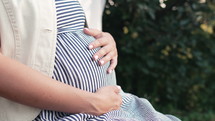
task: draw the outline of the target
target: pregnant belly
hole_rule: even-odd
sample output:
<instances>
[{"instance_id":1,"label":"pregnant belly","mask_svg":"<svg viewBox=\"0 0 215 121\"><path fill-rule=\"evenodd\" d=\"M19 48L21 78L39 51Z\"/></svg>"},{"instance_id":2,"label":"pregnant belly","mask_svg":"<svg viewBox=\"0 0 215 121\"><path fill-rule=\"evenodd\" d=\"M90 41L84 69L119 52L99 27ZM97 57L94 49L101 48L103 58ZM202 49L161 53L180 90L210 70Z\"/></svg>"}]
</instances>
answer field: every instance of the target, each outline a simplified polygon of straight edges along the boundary
<instances>
[{"instance_id":1,"label":"pregnant belly","mask_svg":"<svg viewBox=\"0 0 215 121\"><path fill-rule=\"evenodd\" d=\"M89 43L95 40L94 38L83 33L83 31L78 31L74 32L70 32L58 34L57 39L58 39L57 44L56 51L55 64L54 69L53 78L67 84L87 91L94 92L99 88L103 86L111 85L115 85L116 83L115 76L112 72L112 74L107 74L107 68L109 67L109 63L108 63L103 66L99 66L97 61L93 61L92 56L100 49L98 48L97 48L93 50L89 50L88 47Z\"/></svg>"}]
</instances>

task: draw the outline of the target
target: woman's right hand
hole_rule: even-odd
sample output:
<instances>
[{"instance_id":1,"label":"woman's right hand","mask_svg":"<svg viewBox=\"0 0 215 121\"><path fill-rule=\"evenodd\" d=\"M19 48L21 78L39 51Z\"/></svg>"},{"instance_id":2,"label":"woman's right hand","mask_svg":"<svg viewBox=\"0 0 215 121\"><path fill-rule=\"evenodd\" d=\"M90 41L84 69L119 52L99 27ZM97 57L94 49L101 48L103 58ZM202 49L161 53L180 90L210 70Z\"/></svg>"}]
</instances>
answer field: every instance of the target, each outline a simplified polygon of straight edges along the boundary
<instances>
[{"instance_id":1,"label":"woman's right hand","mask_svg":"<svg viewBox=\"0 0 215 121\"><path fill-rule=\"evenodd\" d=\"M101 115L110 111L119 109L122 103L122 98L120 94L119 94L121 90L120 86L107 86L103 87L97 90L96 94L95 92L96 98L95 98L96 100L91 103L93 103L93 107L91 111L85 113L87 113L95 115Z\"/></svg>"}]
</instances>

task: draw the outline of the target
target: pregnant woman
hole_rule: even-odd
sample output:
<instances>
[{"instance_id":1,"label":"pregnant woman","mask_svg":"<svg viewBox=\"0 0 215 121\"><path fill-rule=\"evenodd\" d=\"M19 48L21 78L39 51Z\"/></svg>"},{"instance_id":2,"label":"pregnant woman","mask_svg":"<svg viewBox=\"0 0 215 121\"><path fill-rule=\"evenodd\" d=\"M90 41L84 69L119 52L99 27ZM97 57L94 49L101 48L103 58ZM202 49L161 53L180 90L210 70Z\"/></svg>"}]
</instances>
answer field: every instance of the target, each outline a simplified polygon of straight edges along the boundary
<instances>
[{"instance_id":1,"label":"pregnant woman","mask_svg":"<svg viewBox=\"0 0 215 121\"><path fill-rule=\"evenodd\" d=\"M179 121L179 119L170 115L164 115L156 111L147 100L124 92L117 88L114 72L108 74L107 71L111 62L105 63L102 59L93 55L98 52L101 48L88 49L89 44L96 39L83 33L91 30L85 29L84 31L85 17L83 11L77 0L38 0L34 1L30 0L1 0L0 7L1 16L0 21L1 48L0 61L0 97L0 103L1 107L0 112L0 120L9 121L28 121L32 120L37 121ZM50 75L52 79L46 76L44 75ZM12 102L6 99L14 100ZM25 106L26 104L33 107ZM91 57L94 56L95 61ZM45 74L41 76L41 72ZM22 103L19 104L14 102Z\"/></svg>"}]
</instances>

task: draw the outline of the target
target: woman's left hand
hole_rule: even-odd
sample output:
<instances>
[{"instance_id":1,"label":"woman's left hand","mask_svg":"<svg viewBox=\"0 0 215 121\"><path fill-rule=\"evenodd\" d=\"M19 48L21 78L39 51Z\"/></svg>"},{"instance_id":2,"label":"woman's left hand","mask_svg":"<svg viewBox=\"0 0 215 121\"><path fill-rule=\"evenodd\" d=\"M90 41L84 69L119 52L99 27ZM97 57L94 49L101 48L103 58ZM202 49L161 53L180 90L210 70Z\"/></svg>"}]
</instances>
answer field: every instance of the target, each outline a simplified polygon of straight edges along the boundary
<instances>
[{"instance_id":1,"label":"woman's left hand","mask_svg":"<svg viewBox=\"0 0 215 121\"><path fill-rule=\"evenodd\" d=\"M110 61L110 65L107 71L109 73L111 73L115 68L117 64L118 55L115 41L111 35L109 33L100 31L100 30L95 29L91 29L85 28L84 31L84 33L88 35L93 36L96 40L89 44L89 49L93 49L99 47L103 47L100 50L93 55L93 59L96 60L100 58L99 63L101 65L103 65Z\"/></svg>"}]
</instances>

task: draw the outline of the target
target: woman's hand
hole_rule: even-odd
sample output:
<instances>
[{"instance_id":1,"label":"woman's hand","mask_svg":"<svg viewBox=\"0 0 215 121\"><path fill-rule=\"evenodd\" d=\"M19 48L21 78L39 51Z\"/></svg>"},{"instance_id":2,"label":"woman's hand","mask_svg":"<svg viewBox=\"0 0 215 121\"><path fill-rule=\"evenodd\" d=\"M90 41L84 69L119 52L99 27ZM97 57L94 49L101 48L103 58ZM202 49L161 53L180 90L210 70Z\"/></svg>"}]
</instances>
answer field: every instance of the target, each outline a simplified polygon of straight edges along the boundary
<instances>
[{"instance_id":1,"label":"woman's hand","mask_svg":"<svg viewBox=\"0 0 215 121\"><path fill-rule=\"evenodd\" d=\"M100 115L112 110L115 110L119 108L122 102L121 97L119 94L120 90L117 86L109 86L100 88L96 93L85 91L58 81L56 81L49 77L36 71L21 63L4 56L0 52L0 96L22 104L43 109L77 114L78 113L87 113L95 115Z\"/></svg>"},{"instance_id":2,"label":"woman's hand","mask_svg":"<svg viewBox=\"0 0 215 121\"><path fill-rule=\"evenodd\" d=\"M96 29L91 29L85 28L84 30L85 34L92 36L96 39L96 40L91 43L90 42L89 49L93 49L98 47L102 47L98 52L93 55L93 59L96 60L100 58L99 63L100 65L104 65L106 63L110 61L110 65L108 69L107 70L108 73L111 73L115 68L117 64L117 61L118 55L115 40L113 38L109 33L100 31ZM104 58L101 58L102 57Z\"/></svg>"},{"instance_id":3,"label":"woman's hand","mask_svg":"<svg viewBox=\"0 0 215 121\"><path fill-rule=\"evenodd\" d=\"M87 113L95 115L101 115L110 111L119 109L122 103L122 98L120 94L119 94L121 90L122 89L118 86L106 86L104 87L103 87L97 90L97 92L95 94L95 98L92 98L94 99L90 101L94 104L92 104L92 108L87 108L91 110L89 110L86 112L84 113Z\"/></svg>"}]
</instances>

